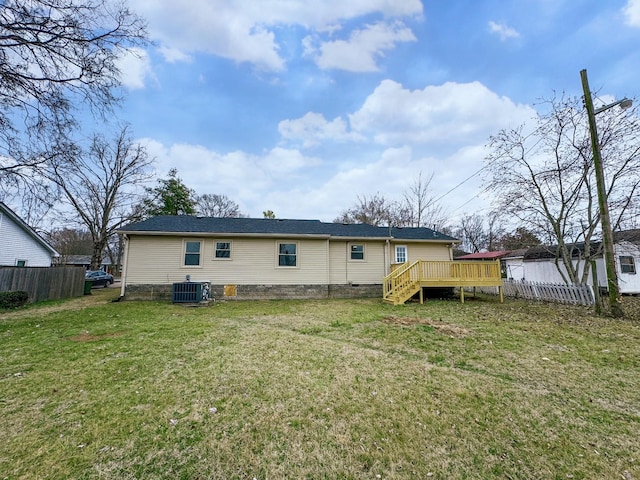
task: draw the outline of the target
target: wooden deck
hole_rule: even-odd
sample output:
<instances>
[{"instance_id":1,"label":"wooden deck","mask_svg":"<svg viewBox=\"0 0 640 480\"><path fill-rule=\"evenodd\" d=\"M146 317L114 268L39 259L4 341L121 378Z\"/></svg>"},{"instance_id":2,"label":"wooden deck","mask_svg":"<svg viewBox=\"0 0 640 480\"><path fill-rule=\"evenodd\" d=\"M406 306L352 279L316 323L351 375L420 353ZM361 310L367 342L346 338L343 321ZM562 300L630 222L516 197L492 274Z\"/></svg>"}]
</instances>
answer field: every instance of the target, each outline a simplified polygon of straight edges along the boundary
<instances>
[{"instance_id":1,"label":"wooden deck","mask_svg":"<svg viewBox=\"0 0 640 480\"><path fill-rule=\"evenodd\" d=\"M420 302L423 304L422 287L461 287L461 301L464 302L464 287L471 286L499 286L500 301L503 302L501 273L499 260L493 261L429 261L419 260L413 263L402 265L386 276L383 282L383 301L396 305L403 304L417 293L420 293Z\"/></svg>"}]
</instances>

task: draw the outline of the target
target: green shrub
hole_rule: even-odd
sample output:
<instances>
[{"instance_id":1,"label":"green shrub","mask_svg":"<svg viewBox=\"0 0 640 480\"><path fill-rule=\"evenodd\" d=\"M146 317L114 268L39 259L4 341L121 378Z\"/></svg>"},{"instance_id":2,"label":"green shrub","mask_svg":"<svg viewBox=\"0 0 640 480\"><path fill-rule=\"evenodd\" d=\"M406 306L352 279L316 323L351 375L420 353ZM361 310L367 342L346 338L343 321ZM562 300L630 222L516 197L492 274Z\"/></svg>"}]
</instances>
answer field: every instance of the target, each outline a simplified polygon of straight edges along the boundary
<instances>
[{"instance_id":1,"label":"green shrub","mask_svg":"<svg viewBox=\"0 0 640 480\"><path fill-rule=\"evenodd\" d=\"M27 291L7 291L5 292L0 292L0 309L7 309L16 308L24 305L28 302L29 298Z\"/></svg>"}]
</instances>

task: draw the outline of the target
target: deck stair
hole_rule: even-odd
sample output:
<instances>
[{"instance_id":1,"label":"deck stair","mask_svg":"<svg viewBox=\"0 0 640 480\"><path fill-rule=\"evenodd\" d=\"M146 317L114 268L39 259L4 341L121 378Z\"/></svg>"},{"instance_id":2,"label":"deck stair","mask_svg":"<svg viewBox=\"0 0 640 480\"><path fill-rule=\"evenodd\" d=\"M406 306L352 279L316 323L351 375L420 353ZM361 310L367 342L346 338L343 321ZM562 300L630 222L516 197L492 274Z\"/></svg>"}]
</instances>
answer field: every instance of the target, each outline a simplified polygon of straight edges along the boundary
<instances>
[{"instance_id":1,"label":"deck stair","mask_svg":"<svg viewBox=\"0 0 640 480\"><path fill-rule=\"evenodd\" d=\"M412 263L406 263L401 265L383 279L383 298L384 302L395 305L403 304L416 294L420 292L420 302L423 304L422 287L460 287L461 301L464 302L464 287L495 286L499 288L500 301L503 302L502 289L502 280L499 260L493 261L432 261L418 260Z\"/></svg>"}]
</instances>

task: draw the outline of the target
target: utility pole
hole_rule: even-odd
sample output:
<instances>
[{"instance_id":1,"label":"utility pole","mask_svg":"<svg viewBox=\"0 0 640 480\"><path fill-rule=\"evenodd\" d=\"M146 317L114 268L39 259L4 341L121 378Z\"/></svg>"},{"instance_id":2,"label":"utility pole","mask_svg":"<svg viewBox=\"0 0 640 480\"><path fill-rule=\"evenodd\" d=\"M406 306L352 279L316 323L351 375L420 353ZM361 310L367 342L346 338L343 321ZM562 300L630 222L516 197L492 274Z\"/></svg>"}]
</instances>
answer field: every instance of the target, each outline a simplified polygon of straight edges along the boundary
<instances>
[{"instance_id":1,"label":"utility pole","mask_svg":"<svg viewBox=\"0 0 640 480\"><path fill-rule=\"evenodd\" d=\"M597 131L594 106L588 82L587 73L586 68L580 72L584 94L584 101L588 117L591 139L593 154L594 169L596 176L598 200L602 232L603 250L606 269L610 309L612 317L623 317L624 313L620 301L620 295L618 279L615 263L615 258L613 234L610 218L604 172Z\"/></svg>"}]
</instances>

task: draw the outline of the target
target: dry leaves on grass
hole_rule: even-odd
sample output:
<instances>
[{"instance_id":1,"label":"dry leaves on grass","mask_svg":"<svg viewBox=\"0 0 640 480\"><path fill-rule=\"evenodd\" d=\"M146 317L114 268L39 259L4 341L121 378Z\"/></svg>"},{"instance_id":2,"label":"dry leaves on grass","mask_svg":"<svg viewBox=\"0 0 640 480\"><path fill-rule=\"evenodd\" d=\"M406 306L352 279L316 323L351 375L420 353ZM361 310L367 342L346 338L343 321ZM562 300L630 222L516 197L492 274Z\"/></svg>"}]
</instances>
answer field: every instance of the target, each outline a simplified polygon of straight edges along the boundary
<instances>
[{"instance_id":1,"label":"dry leaves on grass","mask_svg":"<svg viewBox=\"0 0 640 480\"><path fill-rule=\"evenodd\" d=\"M406 326L425 325L433 328L440 333L444 335L460 338L468 337L471 333L471 330L455 325L449 324L439 321L435 321L429 318L403 317L389 316L382 319L384 323L401 326Z\"/></svg>"},{"instance_id":2,"label":"dry leaves on grass","mask_svg":"<svg viewBox=\"0 0 640 480\"><path fill-rule=\"evenodd\" d=\"M80 334L70 337L69 336L69 340L77 342L86 342L97 341L108 338L114 338L123 335L123 332L118 332L110 333L99 335L90 334L89 332L84 332Z\"/></svg>"}]
</instances>

